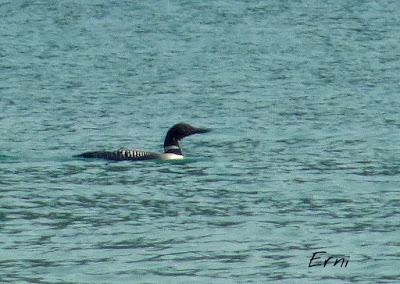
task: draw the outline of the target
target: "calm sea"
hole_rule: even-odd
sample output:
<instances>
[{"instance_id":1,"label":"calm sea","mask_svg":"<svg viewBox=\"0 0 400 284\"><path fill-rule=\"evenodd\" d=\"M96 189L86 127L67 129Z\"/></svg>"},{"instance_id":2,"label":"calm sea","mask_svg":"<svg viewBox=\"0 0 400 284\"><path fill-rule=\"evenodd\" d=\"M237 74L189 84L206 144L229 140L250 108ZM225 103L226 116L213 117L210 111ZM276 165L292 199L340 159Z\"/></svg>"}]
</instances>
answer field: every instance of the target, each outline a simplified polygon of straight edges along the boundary
<instances>
[{"instance_id":1,"label":"calm sea","mask_svg":"<svg viewBox=\"0 0 400 284\"><path fill-rule=\"evenodd\" d=\"M400 117L400 2L395 0L371 1L277 1L5 1L0 2L0 283L364 283L399 283L400 279ZM121 147L160 152L166 130L178 121L213 129L211 133L188 137L181 143L187 160L183 162L126 162L88 161L72 158L74 154L94 150L114 150Z\"/></svg>"}]
</instances>

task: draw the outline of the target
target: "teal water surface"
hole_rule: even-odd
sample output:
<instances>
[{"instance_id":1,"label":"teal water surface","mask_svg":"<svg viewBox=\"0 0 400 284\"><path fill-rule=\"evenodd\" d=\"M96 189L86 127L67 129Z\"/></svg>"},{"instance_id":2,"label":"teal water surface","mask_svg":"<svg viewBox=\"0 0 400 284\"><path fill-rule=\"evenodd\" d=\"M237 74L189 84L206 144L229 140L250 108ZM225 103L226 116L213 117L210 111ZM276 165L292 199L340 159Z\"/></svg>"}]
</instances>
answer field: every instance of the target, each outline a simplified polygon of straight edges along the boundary
<instances>
[{"instance_id":1,"label":"teal water surface","mask_svg":"<svg viewBox=\"0 0 400 284\"><path fill-rule=\"evenodd\" d=\"M400 280L399 199L400 175L399 119L400 99L400 1L113 1L18 1L0 2L0 283L202 283L396 283ZM87 151L117 149L121 147L160 152L167 129L178 121L213 129L210 133L192 136L182 141L186 162L126 162L86 161L72 156ZM329 256L350 258L347 266L309 266L311 255L324 250Z\"/></svg>"}]
</instances>

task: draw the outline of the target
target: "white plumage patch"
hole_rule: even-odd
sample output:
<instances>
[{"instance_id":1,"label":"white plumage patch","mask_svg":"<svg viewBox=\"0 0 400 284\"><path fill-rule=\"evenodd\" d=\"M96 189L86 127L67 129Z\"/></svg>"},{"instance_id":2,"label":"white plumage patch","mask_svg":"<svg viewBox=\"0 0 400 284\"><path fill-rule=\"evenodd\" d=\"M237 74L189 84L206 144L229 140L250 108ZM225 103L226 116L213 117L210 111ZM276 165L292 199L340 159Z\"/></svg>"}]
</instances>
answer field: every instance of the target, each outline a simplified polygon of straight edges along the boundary
<instances>
[{"instance_id":1,"label":"white plumage patch","mask_svg":"<svg viewBox=\"0 0 400 284\"><path fill-rule=\"evenodd\" d=\"M160 155L160 159L163 160L179 160L184 158L183 155L179 155L171 153L164 153Z\"/></svg>"}]
</instances>

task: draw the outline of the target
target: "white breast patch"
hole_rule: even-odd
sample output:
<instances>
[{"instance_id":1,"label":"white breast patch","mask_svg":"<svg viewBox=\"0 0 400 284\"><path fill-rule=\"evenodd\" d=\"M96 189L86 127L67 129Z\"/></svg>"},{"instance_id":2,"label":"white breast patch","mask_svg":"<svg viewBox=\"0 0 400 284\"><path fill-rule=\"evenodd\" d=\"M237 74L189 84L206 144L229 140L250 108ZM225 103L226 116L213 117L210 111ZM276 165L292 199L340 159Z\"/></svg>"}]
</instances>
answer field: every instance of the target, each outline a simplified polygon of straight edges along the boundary
<instances>
[{"instance_id":1,"label":"white breast patch","mask_svg":"<svg viewBox=\"0 0 400 284\"><path fill-rule=\"evenodd\" d=\"M185 158L182 156L184 155L179 155L171 153L162 153L160 159L163 160L177 160Z\"/></svg>"}]
</instances>

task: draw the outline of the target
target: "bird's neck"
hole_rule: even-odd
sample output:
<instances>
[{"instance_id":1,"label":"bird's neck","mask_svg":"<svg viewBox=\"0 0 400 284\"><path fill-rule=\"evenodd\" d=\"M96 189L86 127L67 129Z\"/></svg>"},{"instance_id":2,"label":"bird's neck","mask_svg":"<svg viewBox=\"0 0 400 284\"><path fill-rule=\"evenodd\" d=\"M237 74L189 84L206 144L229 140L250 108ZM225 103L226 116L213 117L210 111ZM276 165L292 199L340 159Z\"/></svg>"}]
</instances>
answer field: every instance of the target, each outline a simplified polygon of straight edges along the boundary
<instances>
[{"instance_id":1,"label":"bird's neck","mask_svg":"<svg viewBox=\"0 0 400 284\"><path fill-rule=\"evenodd\" d=\"M164 153L170 153L178 155L182 155L182 152L180 147L179 146L175 146L174 145L170 146L164 147Z\"/></svg>"},{"instance_id":2,"label":"bird's neck","mask_svg":"<svg viewBox=\"0 0 400 284\"><path fill-rule=\"evenodd\" d=\"M164 153L170 153L178 155L182 155L182 152L178 140L172 137L167 136L164 142Z\"/></svg>"}]
</instances>

